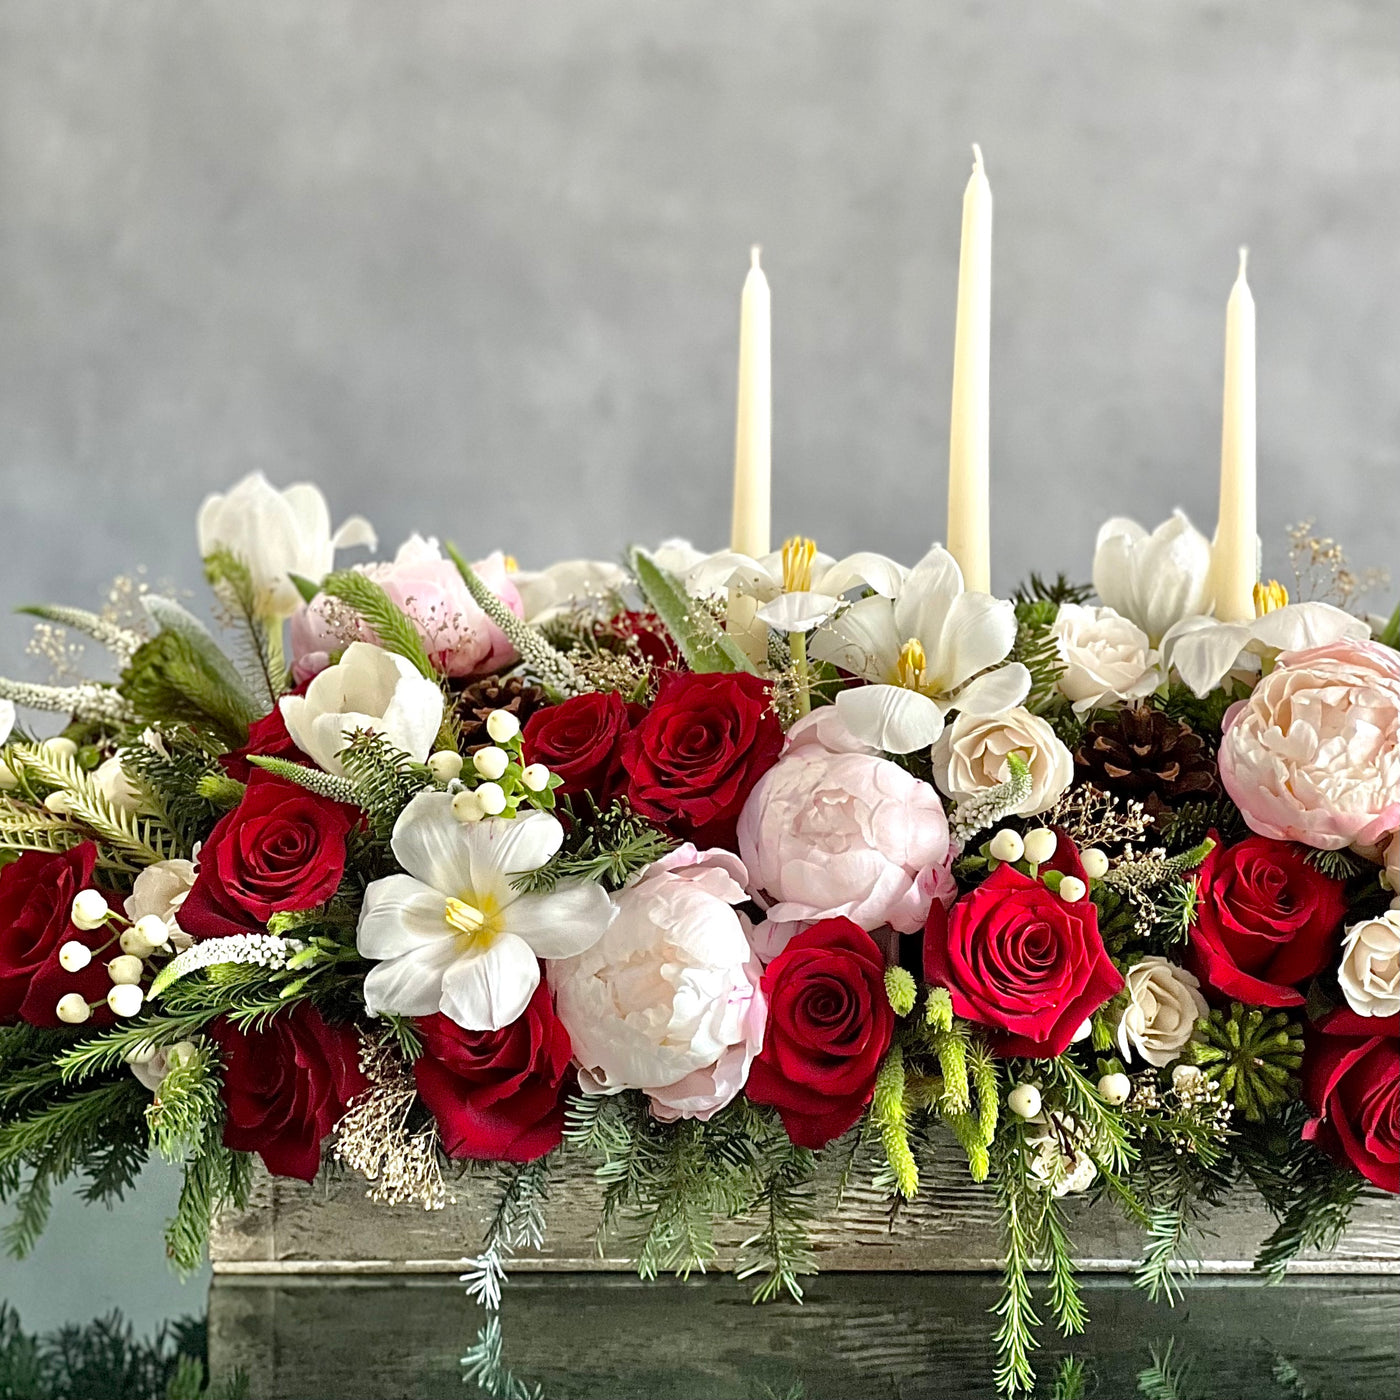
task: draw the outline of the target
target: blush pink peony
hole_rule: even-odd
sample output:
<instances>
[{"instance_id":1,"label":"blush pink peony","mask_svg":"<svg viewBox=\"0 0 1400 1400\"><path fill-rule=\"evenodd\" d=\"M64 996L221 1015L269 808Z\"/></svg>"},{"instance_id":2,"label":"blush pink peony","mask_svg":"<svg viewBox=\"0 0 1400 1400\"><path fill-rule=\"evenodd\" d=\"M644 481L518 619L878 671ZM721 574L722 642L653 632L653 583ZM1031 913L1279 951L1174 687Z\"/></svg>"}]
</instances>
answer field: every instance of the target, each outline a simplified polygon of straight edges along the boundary
<instances>
[{"instance_id":1,"label":"blush pink peony","mask_svg":"<svg viewBox=\"0 0 1400 1400\"><path fill-rule=\"evenodd\" d=\"M792 726L782 758L757 782L739 818L738 845L751 879L750 892L767 910L768 920L759 939L762 955L772 958L799 929L824 918L846 917L870 932L887 926L903 934L920 930L935 896L949 903L955 892L950 872L950 840L945 811L935 790L853 737L832 707L824 707Z\"/></svg>"},{"instance_id":2,"label":"blush pink peony","mask_svg":"<svg viewBox=\"0 0 1400 1400\"><path fill-rule=\"evenodd\" d=\"M1219 759L1222 782L1253 832L1276 839L1297 841L1322 850L1377 843L1400 824L1400 655L1377 642L1344 640L1281 655L1272 671L1259 681L1250 697L1227 711Z\"/></svg>"},{"instance_id":3,"label":"blush pink peony","mask_svg":"<svg viewBox=\"0 0 1400 1400\"><path fill-rule=\"evenodd\" d=\"M415 623L435 667L446 675L459 677L490 673L515 660L516 652L498 627L487 618L472 598L454 563L443 556L436 540L414 535L401 546L393 561L362 565L359 571L376 581ZM291 620L291 646L294 676L299 685L320 672L353 641L377 641L373 633L351 609L336 600L320 595L297 610ZM479 577L520 617L524 611L520 595L508 576L504 556L498 552L473 565Z\"/></svg>"},{"instance_id":4,"label":"blush pink peony","mask_svg":"<svg viewBox=\"0 0 1400 1400\"><path fill-rule=\"evenodd\" d=\"M600 940L581 955L548 963L548 975L559 1018L569 1032L584 1093L613 1093L632 1088L648 1094L654 1117L667 1122L682 1118L707 1119L737 1096L762 1045L766 1019L760 967L749 942L750 921L734 907L744 902L747 873L737 856L721 850L700 851L686 843L652 864L641 878L615 895L616 916Z\"/></svg>"}]
</instances>

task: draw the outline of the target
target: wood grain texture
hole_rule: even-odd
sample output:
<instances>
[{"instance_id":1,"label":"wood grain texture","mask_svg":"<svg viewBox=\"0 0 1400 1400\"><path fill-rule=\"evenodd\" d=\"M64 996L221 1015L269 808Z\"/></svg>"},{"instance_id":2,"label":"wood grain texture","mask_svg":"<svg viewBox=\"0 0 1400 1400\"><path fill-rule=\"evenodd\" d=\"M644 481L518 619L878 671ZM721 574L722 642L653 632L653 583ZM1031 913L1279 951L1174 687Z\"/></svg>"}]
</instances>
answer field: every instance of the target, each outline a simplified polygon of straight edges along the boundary
<instances>
[{"instance_id":1,"label":"wood grain texture","mask_svg":"<svg viewBox=\"0 0 1400 1400\"><path fill-rule=\"evenodd\" d=\"M540 1276L511 1282L501 1314L507 1365L553 1400L606 1396L613 1400L746 1400L799 1393L809 1400L891 1397L991 1398L993 1279L868 1274L815 1280L803 1306L750 1307L746 1286L728 1278L642 1284L622 1277ZM1395 1400L1400 1394L1400 1280L1312 1279L1266 1288L1231 1279L1197 1280L1175 1310L1157 1306L1122 1279L1086 1279L1089 1327L1070 1347L1047 1334L1037 1368L1048 1381L1060 1356L1071 1350L1092 1369L1091 1395L1117 1398L1138 1395L1137 1374L1173 1339L1175 1361L1191 1365L1184 1393L1194 1400L1275 1400L1306 1395L1318 1400ZM211 1291L209 1345L215 1375L242 1367L258 1400L476 1395L463 1381L459 1361L484 1318L455 1282L423 1279L282 1279L272 1282L218 1277ZM1274 1375L1280 1358L1297 1369L1298 1386L1280 1383Z\"/></svg>"},{"instance_id":2,"label":"wood grain texture","mask_svg":"<svg viewBox=\"0 0 1400 1400\"><path fill-rule=\"evenodd\" d=\"M214 1270L223 1273L435 1273L459 1271L462 1259L477 1253L491 1205L491 1187L481 1181L461 1181L454 1204L438 1212L374 1204L365 1199L366 1184L358 1178L324 1176L312 1185L259 1175L251 1209L221 1218L210 1243ZM989 1191L974 1184L950 1150L934 1178L892 1219L887 1200L864 1181L853 1182L837 1211L833 1176L819 1182L821 1208L813 1239L823 1271L999 1270L1002 1254L994 1202ZM601 1255L595 1243L602 1191L587 1170L561 1167L551 1184L545 1247L518 1260L517 1271L613 1271L630 1269L624 1240L612 1238ZM1373 1192L1359 1204L1347 1234L1332 1253L1305 1255L1296 1266L1300 1272L1400 1272L1400 1200ZM1133 1268L1141 1253L1142 1234L1107 1203L1070 1202L1066 1205L1078 1254L1087 1272L1110 1272ZM1236 1203L1212 1216L1199 1248L1208 1272L1246 1271L1274 1219L1254 1196L1241 1193ZM728 1221L717 1226L721 1270L731 1264L738 1243L752 1232L752 1222Z\"/></svg>"}]
</instances>

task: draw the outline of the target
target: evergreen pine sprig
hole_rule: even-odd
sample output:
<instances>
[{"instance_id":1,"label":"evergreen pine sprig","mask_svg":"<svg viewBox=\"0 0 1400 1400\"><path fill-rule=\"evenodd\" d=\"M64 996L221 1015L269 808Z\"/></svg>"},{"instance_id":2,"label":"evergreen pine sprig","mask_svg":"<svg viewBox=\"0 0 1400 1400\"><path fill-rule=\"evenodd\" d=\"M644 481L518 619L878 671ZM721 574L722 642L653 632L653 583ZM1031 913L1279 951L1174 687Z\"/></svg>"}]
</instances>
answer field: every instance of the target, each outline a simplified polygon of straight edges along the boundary
<instances>
[{"instance_id":1,"label":"evergreen pine sprig","mask_svg":"<svg viewBox=\"0 0 1400 1400\"><path fill-rule=\"evenodd\" d=\"M206 1139L192 1158L186 1163L184 1183L177 1202L176 1212L165 1228L166 1253L180 1273L187 1274L198 1268L203 1260L213 1219L222 1209L246 1210L252 1191L251 1155L225 1148L221 1141Z\"/></svg>"},{"instance_id":2,"label":"evergreen pine sprig","mask_svg":"<svg viewBox=\"0 0 1400 1400\"><path fill-rule=\"evenodd\" d=\"M156 743L141 742L130 744L119 751L123 767L138 783L174 837L178 855L190 857L196 845L206 837L224 809L205 792L206 781L231 782L189 729L181 729L161 733Z\"/></svg>"},{"instance_id":3,"label":"evergreen pine sprig","mask_svg":"<svg viewBox=\"0 0 1400 1400\"><path fill-rule=\"evenodd\" d=\"M1024 665L1030 674L1031 684L1024 704L1032 713L1042 714L1053 708L1062 709L1066 708L1058 689L1059 682L1065 671L1065 665L1054 630L1054 625L1059 609L1059 603L1042 598L1016 602L1017 633L1010 660Z\"/></svg>"},{"instance_id":4,"label":"evergreen pine sprig","mask_svg":"<svg viewBox=\"0 0 1400 1400\"><path fill-rule=\"evenodd\" d=\"M653 825L635 814L624 803L616 802L601 812L589 797L587 804L563 802L569 825L564 846L544 866L516 878L517 887L526 892L549 892L560 882L576 880L600 883L614 891L673 849L676 843Z\"/></svg>"},{"instance_id":5,"label":"evergreen pine sprig","mask_svg":"<svg viewBox=\"0 0 1400 1400\"><path fill-rule=\"evenodd\" d=\"M432 782L429 771L378 733L364 732L353 735L338 757L355 789L354 803L364 812L372 834L379 841L387 844L399 815L410 801Z\"/></svg>"},{"instance_id":6,"label":"evergreen pine sprig","mask_svg":"<svg viewBox=\"0 0 1400 1400\"><path fill-rule=\"evenodd\" d=\"M438 674L431 661L416 625L393 600L382 586L365 574L356 570L342 570L329 574L321 584L321 592L341 601L360 615L372 630L380 645L410 661L421 674L431 680L438 680Z\"/></svg>"},{"instance_id":7,"label":"evergreen pine sprig","mask_svg":"<svg viewBox=\"0 0 1400 1400\"><path fill-rule=\"evenodd\" d=\"M526 1164L501 1163L498 1172L499 1187L496 1205L485 1235L481 1254L469 1261L461 1279L469 1296L493 1314L499 1310L508 1261L521 1249L542 1247L546 1228L544 1212L551 1172L550 1158L546 1157Z\"/></svg>"},{"instance_id":8,"label":"evergreen pine sprig","mask_svg":"<svg viewBox=\"0 0 1400 1400\"><path fill-rule=\"evenodd\" d=\"M204 558L205 575L218 601L222 615L219 620L233 629L240 640L246 670L252 677L259 704L271 710L287 683L282 647L282 623L265 619L261 609L257 584L247 562L226 549L217 548Z\"/></svg>"},{"instance_id":9,"label":"evergreen pine sprig","mask_svg":"<svg viewBox=\"0 0 1400 1400\"><path fill-rule=\"evenodd\" d=\"M816 1171L816 1156L811 1150L791 1145L780 1126L771 1139L773 1146L763 1153L762 1182L745 1213L759 1215L761 1228L742 1243L735 1276L741 1280L762 1276L753 1293L754 1303L767 1302L784 1295L799 1303L804 1295L800 1278L818 1273L809 1231L815 1216L811 1187Z\"/></svg>"}]
</instances>

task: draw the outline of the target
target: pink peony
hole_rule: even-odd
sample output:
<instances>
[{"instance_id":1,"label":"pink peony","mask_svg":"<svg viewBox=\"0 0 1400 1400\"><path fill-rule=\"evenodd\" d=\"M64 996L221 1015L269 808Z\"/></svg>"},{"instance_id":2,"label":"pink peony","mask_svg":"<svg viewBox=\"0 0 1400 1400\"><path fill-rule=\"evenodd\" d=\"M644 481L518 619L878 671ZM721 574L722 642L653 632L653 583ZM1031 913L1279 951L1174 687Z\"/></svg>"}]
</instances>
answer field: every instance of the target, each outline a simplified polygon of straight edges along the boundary
<instances>
[{"instance_id":1,"label":"pink peony","mask_svg":"<svg viewBox=\"0 0 1400 1400\"><path fill-rule=\"evenodd\" d=\"M871 933L886 925L903 934L920 930L936 895L948 904L955 892L951 877L949 831L944 808L935 790L851 735L832 707L824 707L792 726L782 758L755 784L738 821L738 847L751 876L750 892L768 911L768 922L756 939L763 955L770 958L801 928L822 919L846 917Z\"/></svg>"},{"instance_id":2,"label":"pink peony","mask_svg":"<svg viewBox=\"0 0 1400 1400\"><path fill-rule=\"evenodd\" d=\"M1377 842L1400 824L1400 654L1374 641L1344 640L1281 655L1272 671L1259 681L1250 697L1227 711L1219 760L1222 782L1253 832L1276 839L1297 841L1322 850Z\"/></svg>"},{"instance_id":3,"label":"pink peony","mask_svg":"<svg viewBox=\"0 0 1400 1400\"><path fill-rule=\"evenodd\" d=\"M362 565L359 570L381 585L418 628L434 666L444 674L456 677L487 674L516 660L516 652L498 627L488 620L469 593L454 563L443 557L436 540L413 535L400 548L393 562ZM374 633L350 608L321 594L295 612L290 623L294 678L300 685L329 665L333 654L344 650L353 640L376 642ZM520 617L524 606L506 571L504 556L498 551L473 566L480 577Z\"/></svg>"},{"instance_id":4,"label":"pink peony","mask_svg":"<svg viewBox=\"0 0 1400 1400\"><path fill-rule=\"evenodd\" d=\"M744 901L747 873L737 857L722 850L700 851L686 843L652 864L641 878L615 895L616 917L598 943L577 956L550 962L548 972L559 1018L569 1032L584 1093L612 1093L631 1088L647 1093L654 1116L660 1120L707 1119L737 1096L763 1043L766 1014L759 964L749 943L750 921L734 907Z\"/></svg>"}]
</instances>

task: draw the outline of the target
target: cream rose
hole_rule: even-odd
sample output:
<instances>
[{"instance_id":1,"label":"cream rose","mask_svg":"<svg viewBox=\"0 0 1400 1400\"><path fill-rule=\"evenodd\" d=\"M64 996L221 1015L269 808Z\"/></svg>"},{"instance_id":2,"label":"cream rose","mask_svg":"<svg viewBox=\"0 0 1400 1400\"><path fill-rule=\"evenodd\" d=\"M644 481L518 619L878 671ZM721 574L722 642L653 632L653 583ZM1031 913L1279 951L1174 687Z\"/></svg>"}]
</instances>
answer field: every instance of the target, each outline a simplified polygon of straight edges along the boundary
<instances>
[{"instance_id":1,"label":"cream rose","mask_svg":"<svg viewBox=\"0 0 1400 1400\"><path fill-rule=\"evenodd\" d=\"M178 924L180 910L197 877L196 867L191 861L180 859L158 861L144 868L134 879L131 895L124 902L125 915L134 924L146 915L154 915L162 919L171 929L171 945L179 952L190 946L193 940Z\"/></svg>"},{"instance_id":2,"label":"cream rose","mask_svg":"<svg viewBox=\"0 0 1400 1400\"><path fill-rule=\"evenodd\" d=\"M1028 798L1016 809L1019 815L1030 816L1049 810L1073 780L1073 757L1046 722L1019 706L986 719L961 713L950 727L943 732L933 749L933 771L943 793L962 801L1007 781L1012 775L1007 761L1010 754L1017 753L1029 766L1032 785Z\"/></svg>"},{"instance_id":3,"label":"cream rose","mask_svg":"<svg viewBox=\"0 0 1400 1400\"><path fill-rule=\"evenodd\" d=\"M1400 1013L1400 909L1393 908L1374 918L1355 924L1347 930L1343 943L1338 978L1347 1003L1354 1012L1364 1017L1389 1017Z\"/></svg>"},{"instance_id":4,"label":"cream rose","mask_svg":"<svg viewBox=\"0 0 1400 1400\"><path fill-rule=\"evenodd\" d=\"M1143 697L1155 690L1162 680L1158 652L1152 648L1146 632L1111 608L1063 604L1059 609L1053 629L1064 670L1058 686L1077 712Z\"/></svg>"},{"instance_id":5,"label":"cream rose","mask_svg":"<svg viewBox=\"0 0 1400 1400\"><path fill-rule=\"evenodd\" d=\"M1120 1019L1117 1032L1118 1047L1126 1059L1134 1054L1159 1069L1177 1059L1191 1038L1197 1020L1208 1013L1208 1006L1199 989L1199 981L1194 975L1158 956L1147 956L1127 970L1125 980L1129 1002Z\"/></svg>"}]
</instances>

